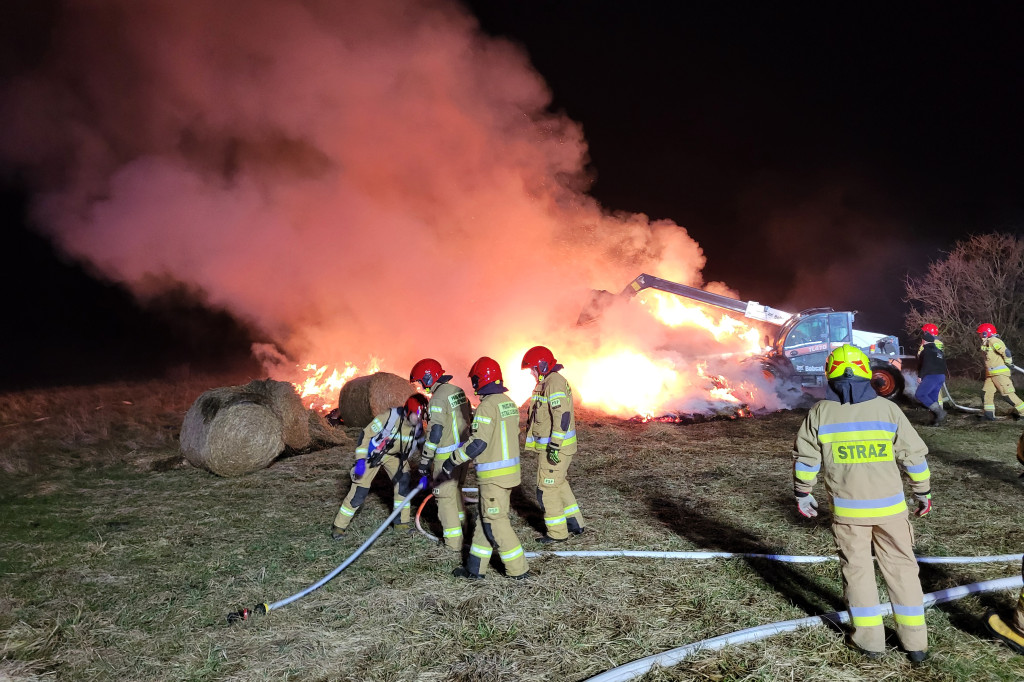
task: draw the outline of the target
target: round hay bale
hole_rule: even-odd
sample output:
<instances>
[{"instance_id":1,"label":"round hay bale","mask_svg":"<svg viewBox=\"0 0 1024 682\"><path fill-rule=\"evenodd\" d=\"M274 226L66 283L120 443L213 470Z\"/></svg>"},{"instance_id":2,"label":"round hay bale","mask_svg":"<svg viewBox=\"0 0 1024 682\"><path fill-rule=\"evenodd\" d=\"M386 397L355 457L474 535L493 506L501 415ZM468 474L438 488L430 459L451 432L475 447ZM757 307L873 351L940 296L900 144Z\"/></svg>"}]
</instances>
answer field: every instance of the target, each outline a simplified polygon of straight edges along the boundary
<instances>
[{"instance_id":1,"label":"round hay bale","mask_svg":"<svg viewBox=\"0 0 1024 682\"><path fill-rule=\"evenodd\" d=\"M364 427L378 414L392 407L401 406L415 391L411 383L404 378L387 372L378 372L371 375L354 378L343 385L340 391L338 405L341 419L346 426Z\"/></svg>"},{"instance_id":2,"label":"round hay bale","mask_svg":"<svg viewBox=\"0 0 1024 682\"><path fill-rule=\"evenodd\" d=\"M309 428L309 412L303 404L293 385L289 382L267 379L265 380L255 380L242 387L242 391L257 393L266 397L269 401L269 405L282 420L283 428L283 440L286 446L299 451L311 444L311 436Z\"/></svg>"},{"instance_id":3,"label":"round hay bale","mask_svg":"<svg viewBox=\"0 0 1024 682\"><path fill-rule=\"evenodd\" d=\"M247 391L242 387L224 387L210 390L202 394L186 412L180 438L181 453L190 463L220 476L231 477L245 474L267 467L284 449L282 420L274 411L267 396L257 392Z\"/></svg>"}]
</instances>

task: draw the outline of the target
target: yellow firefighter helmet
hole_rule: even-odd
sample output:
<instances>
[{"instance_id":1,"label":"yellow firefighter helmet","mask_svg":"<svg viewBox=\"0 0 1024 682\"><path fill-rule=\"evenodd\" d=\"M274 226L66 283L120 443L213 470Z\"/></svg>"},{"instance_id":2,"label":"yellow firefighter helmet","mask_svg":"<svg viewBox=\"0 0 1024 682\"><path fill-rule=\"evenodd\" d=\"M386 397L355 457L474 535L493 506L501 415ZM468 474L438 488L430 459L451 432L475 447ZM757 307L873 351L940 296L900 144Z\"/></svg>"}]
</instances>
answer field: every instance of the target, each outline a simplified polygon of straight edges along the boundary
<instances>
[{"instance_id":1,"label":"yellow firefighter helmet","mask_svg":"<svg viewBox=\"0 0 1024 682\"><path fill-rule=\"evenodd\" d=\"M829 379L835 379L844 376L849 376L870 379L872 375L870 367L870 361L863 351L856 347L845 343L831 353L826 362L826 374Z\"/></svg>"}]
</instances>

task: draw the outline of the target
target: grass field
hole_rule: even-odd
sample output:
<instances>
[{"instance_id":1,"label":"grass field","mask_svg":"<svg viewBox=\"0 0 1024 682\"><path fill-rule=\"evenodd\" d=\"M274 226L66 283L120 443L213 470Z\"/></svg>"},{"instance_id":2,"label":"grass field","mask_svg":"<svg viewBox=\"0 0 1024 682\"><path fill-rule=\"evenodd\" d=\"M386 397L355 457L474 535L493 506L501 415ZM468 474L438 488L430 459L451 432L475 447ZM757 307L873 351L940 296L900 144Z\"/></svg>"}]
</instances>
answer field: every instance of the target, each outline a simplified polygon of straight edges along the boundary
<instances>
[{"instance_id":1,"label":"grass field","mask_svg":"<svg viewBox=\"0 0 1024 682\"><path fill-rule=\"evenodd\" d=\"M370 680L389 681L582 680L631 660L743 628L843 609L838 564L787 564L735 559L688 561L540 557L531 561L532 579L513 582L494 570L482 583L463 583L449 576L457 561L423 536L386 533L355 564L319 591L267 615L229 627L225 614L242 606L279 600L319 580L356 549L390 512L390 492L381 479L343 541L331 541L328 527L349 484L350 446L282 457L267 469L238 479L221 479L181 463L176 441L185 410L203 390L233 382L214 377L203 382L118 385L0 395L0 679L116 680ZM793 509L790 448L803 411L687 425L622 421L580 409L578 423L582 450L569 474L589 525L587 533L558 548L684 550L834 554L827 510L814 520L801 520ZM1024 680L1024 659L987 638L979 619L987 608L1010 609L1017 595L998 591L928 609L932 658L914 669L897 649L872 662L846 649L840 633L820 627L696 656L675 667L653 671L644 680ZM914 525L920 555L988 555L1024 550L1024 507L1015 450L1022 423L1006 419L991 424L958 412L943 428L927 427L924 408L903 406L929 446L936 509ZM1019 574L1019 563L923 566L924 591ZM513 524L529 552L543 522L532 497L535 462L528 457ZM979 406L978 382L951 382L958 403ZM428 502L423 518L434 521L433 504Z\"/></svg>"}]
</instances>

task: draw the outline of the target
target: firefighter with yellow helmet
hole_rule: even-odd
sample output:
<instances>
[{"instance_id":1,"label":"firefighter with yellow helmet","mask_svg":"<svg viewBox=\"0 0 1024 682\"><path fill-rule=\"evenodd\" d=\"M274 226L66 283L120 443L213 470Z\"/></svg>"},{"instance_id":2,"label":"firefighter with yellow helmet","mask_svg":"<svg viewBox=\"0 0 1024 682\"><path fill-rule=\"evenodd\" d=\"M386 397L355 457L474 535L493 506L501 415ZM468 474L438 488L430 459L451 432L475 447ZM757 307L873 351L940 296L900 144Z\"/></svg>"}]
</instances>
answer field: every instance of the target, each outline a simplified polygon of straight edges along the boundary
<instances>
[{"instance_id":1,"label":"firefighter with yellow helmet","mask_svg":"<svg viewBox=\"0 0 1024 682\"><path fill-rule=\"evenodd\" d=\"M578 535L585 531L584 520L567 478L567 472L577 449L577 441L572 388L559 371L563 367L556 362L552 352L544 346L535 346L526 352L522 360L522 369L529 369L537 383L531 396L525 448L539 453L537 472L537 499L543 510L546 534L536 539L543 544L567 541L569 534Z\"/></svg>"},{"instance_id":2,"label":"firefighter with yellow helmet","mask_svg":"<svg viewBox=\"0 0 1024 682\"><path fill-rule=\"evenodd\" d=\"M474 390L481 400L474 414L469 442L455 450L442 466L443 475L450 477L458 465L474 461L479 490L479 507L467 563L454 569L453 576L470 579L481 579L485 577L493 551L496 548L510 578L521 579L529 576L526 555L509 519L510 491L521 484L519 439L519 412L517 404L507 397L499 364L485 355L474 363L469 374Z\"/></svg>"},{"instance_id":3,"label":"firefighter with yellow helmet","mask_svg":"<svg viewBox=\"0 0 1024 682\"><path fill-rule=\"evenodd\" d=\"M800 427L794 443L794 490L799 513L806 518L817 516L817 503L811 492L820 474L833 506L832 529L839 551L842 576L853 627L850 644L870 657L877 657L884 649L884 632L872 558L873 552L888 587L898 636L911 661L917 663L927 658L927 636L922 593L901 472L907 473L917 505L916 516L923 516L931 510L930 474L926 458L927 448L897 404L878 396L871 385L870 361L860 349L848 344L833 350L826 362L828 385L825 399L815 404Z\"/></svg>"},{"instance_id":4,"label":"firefighter with yellow helmet","mask_svg":"<svg viewBox=\"0 0 1024 682\"><path fill-rule=\"evenodd\" d=\"M468 467L464 465L455 468L449 478L441 477L442 466L456 450L468 441L471 409L463 389L449 383L453 376L445 374L441 364L436 359L426 358L416 363L410 372L410 381L421 385L429 394L429 427L419 465L419 475L430 477L435 482L432 492L437 504L444 546L452 551L461 551L463 540L463 526L465 519L465 512L462 493Z\"/></svg>"},{"instance_id":5,"label":"firefighter with yellow helmet","mask_svg":"<svg viewBox=\"0 0 1024 682\"><path fill-rule=\"evenodd\" d=\"M332 526L332 539L341 539L356 513L368 495L373 479L381 468L385 470L394 487L394 507L398 507L411 490L411 467L409 459L415 449L422 450L422 418L425 414L426 400L422 395L414 394L400 407L393 407L375 417L360 435L356 449L356 461L350 475L353 483L338 511ZM402 508L399 518L393 526L400 531L412 531L410 520L410 508L407 503Z\"/></svg>"},{"instance_id":6,"label":"firefighter with yellow helmet","mask_svg":"<svg viewBox=\"0 0 1024 682\"><path fill-rule=\"evenodd\" d=\"M1011 352L999 337L995 326L989 323L981 323L976 330L982 340L980 348L986 368L986 377L983 387L983 399L984 419L990 421L995 420L995 403L994 399L996 391L1015 407L1015 417L1020 418L1024 413L1024 402L1016 395L1011 376L1013 363Z\"/></svg>"}]
</instances>

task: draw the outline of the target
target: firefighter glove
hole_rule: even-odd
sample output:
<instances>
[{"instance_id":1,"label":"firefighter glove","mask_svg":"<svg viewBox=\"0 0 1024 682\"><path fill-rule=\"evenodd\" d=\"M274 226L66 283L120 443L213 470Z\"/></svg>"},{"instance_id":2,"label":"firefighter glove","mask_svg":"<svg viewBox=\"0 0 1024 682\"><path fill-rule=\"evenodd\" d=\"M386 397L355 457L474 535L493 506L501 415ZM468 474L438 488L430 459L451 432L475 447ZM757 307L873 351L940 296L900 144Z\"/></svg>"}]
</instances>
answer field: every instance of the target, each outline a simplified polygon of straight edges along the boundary
<instances>
[{"instance_id":1,"label":"firefighter glove","mask_svg":"<svg viewBox=\"0 0 1024 682\"><path fill-rule=\"evenodd\" d=\"M556 446L549 445L547 449L547 458L549 462L554 465L558 465L560 461L559 454L559 448Z\"/></svg>"},{"instance_id":2,"label":"firefighter glove","mask_svg":"<svg viewBox=\"0 0 1024 682\"><path fill-rule=\"evenodd\" d=\"M418 468L418 474L421 476L425 476L429 475L430 465L430 461L425 458L421 457L419 461Z\"/></svg>"},{"instance_id":3,"label":"firefighter glove","mask_svg":"<svg viewBox=\"0 0 1024 682\"><path fill-rule=\"evenodd\" d=\"M443 463L441 471L443 476L447 478L451 477L453 472L457 465L451 457L450 457Z\"/></svg>"},{"instance_id":4,"label":"firefighter glove","mask_svg":"<svg viewBox=\"0 0 1024 682\"><path fill-rule=\"evenodd\" d=\"M915 515L919 517L922 517L928 514L932 508L931 495L929 491L928 493L915 493L914 497L918 504Z\"/></svg>"},{"instance_id":5,"label":"firefighter glove","mask_svg":"<svg viewBox=\"0 0 1024 682\"><path fill-rule=\"evenodd\" d=\"M357 459L351 475L353 482L360 478L365 474L366 470L366 460L361 458Z\"/></svg>"},{"instance_id":6,"label":"firefighter glove","mask_svg":"<svg viewBox=\"0 0 1024 682\"><path fill-rule=\"evenodd\" d=\"M806 518L812 518L818 515L817 510L818 504L813 495L808 493L802 494L796 493L796 501L799 513Z\"/></svg>"}]
</instances>

